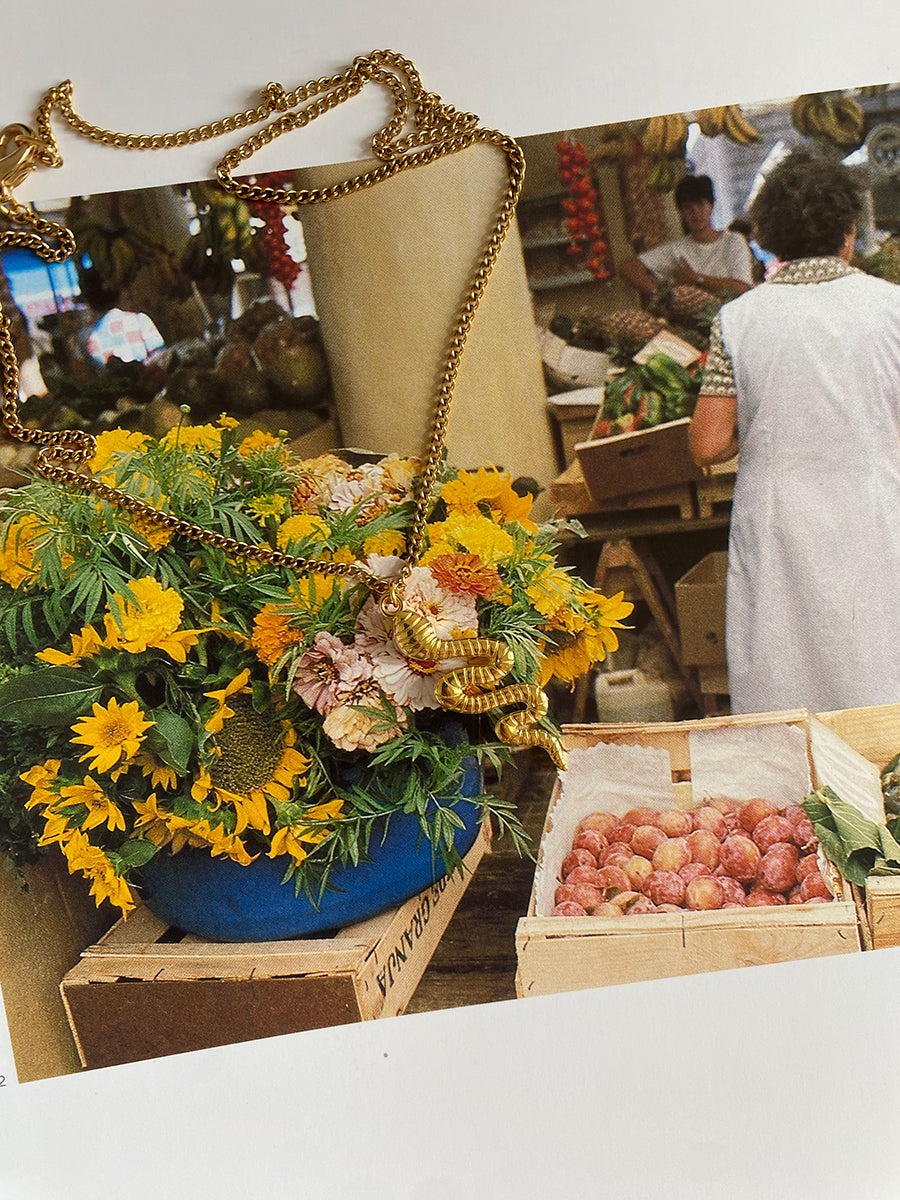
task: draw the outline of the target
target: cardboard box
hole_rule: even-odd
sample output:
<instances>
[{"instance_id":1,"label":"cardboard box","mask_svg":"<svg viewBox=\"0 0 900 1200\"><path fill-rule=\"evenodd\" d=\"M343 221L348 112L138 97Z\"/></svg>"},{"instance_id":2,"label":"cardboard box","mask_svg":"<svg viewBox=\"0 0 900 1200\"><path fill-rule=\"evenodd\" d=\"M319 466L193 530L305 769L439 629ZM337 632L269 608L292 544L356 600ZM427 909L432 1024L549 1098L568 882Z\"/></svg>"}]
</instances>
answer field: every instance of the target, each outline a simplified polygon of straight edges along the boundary
<instances>
[{"instance_id":1,"label":"cardboard box","mask_svg":"<svg viewBox=\"0 0 900 1200\"><path fill-rule=\"evenodd\" d=\"M465 872L442 878L405 904L329 937L267 943L235 944L213 943L174 932L142 906L82 954L81 962L62 979L61 991L82 1064L91 1069L299 1031L402 1014L491 839L486 825L464 860Z\"/></svg>"},{"instance_id":2,"label":"cardboard box","mask_svg":"<svg viewBox=\"0 0 900 1200\"><path fill-rule=\"evenodd\" d=\"M553 384L561 388L576 389L598 387L603 385L612 362L605 353L572 346L549 330L542 330L538 336L542 361Z\"/></svg>"},{"instance_id":3,"label":"cardboard box","mask_svg":"<svg viewBox=\"0 0 900 1200\"><path fill-rule=\"evenodd\" d=\"M688 808L696 806L691 771L709 779L710 747L721 754L720 772L730 770L735 732L750 741L777 738L779 768L790 761L787 803L801 801L795 790L827 782L848 794L850 777L862 783L863 801L874 804L878 787L876 770L823 724L801 711L650 725L565 726L564 742L571 753L565 788L557 778L544 828L528 913L517 926L517 995L523 997L754 965L861 951L858 905L845 881L834 875L835 899L828 903L647 914L614 918L548 916L562 858L568 850L576 822L589 811L604 809L622 814L636 804ZM613 747L625 787L635 775L636 755L619 747L647 747L656 757L656 772L669 771L671 792L652 800L642 781L636 782L634 799L620 803L604 798L604 780L611 780L587 759L579 768L574 755L604 744ZM571 790L572 768L581 770L582 781ZM729 795L725 787L707 794Z\"/></svg>"},{"instance_id":4,"label":"cardboard box","mask_svg":"<svg viewBox=\"0 0 900 1200\"><path fill-rule=\"evenodd\" d=\"M694 462L690 454L688 436L690 418L686 417L648 429L575 444L575 450L588 489L595 502L600 503L610 498L692 482L703 478L703 471Z\"/></svg>"},{"instance_id":5,"label":"cardboard box","mask_svg":"<svg viewBox=\"0 0 900 1200\"><path fill-rule=\"evenodd\" d=\"M705 666L724 666L726 662L725 639L725 613L726 579L728 555L725 551L708 554L676 582L674 590L681 642L682 660L687 665Z\"/></svg>"},{"instance_id":6,"label":"cardboard box","mask_svg":"<svg viewBox=\"0 0 900 1200\"><path fill-rule=\"evenodd\" d=\"M63 856L54 851L23 871L28 891L21 891L6 863L0 861L0 982L17 1077L24 1083L75 1072L79 1069L78 1057L59 992L61 978L77 963L82 950L108 930L116 917L108 905L98 910L82 875L70 876Z\"/></svg>"},{"instance_id":7,"label":"cardboard box","mask_svg":"<svg viewBox=\"0 0 900 1200\"><path fill-rule=\"evenodd\" d=\"M603 400L603 387L581 388L571 392L549 396L547 402L548 410L556 422L559 432L560 446L565 466L570 465L575 459L575 445L588 439L601 404Z\"/></svg>"}]
</instances>

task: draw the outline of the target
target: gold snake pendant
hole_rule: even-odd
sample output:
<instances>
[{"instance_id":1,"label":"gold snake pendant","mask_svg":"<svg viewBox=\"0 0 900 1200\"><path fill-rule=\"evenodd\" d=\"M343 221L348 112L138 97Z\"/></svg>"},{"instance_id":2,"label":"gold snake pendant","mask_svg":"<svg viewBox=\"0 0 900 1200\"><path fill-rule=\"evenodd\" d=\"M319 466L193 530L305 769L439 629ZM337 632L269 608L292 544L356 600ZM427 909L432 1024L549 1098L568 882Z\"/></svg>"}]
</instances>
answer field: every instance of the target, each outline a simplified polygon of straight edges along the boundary
<instances>
[{"instance_id":1,"label":"gold snake pendant","mask_svg":"<svg viewBox=\"0 0 900 1200\"><path fill-rule=\"evenodd\" d=\"M469 714L491 713L507 705L522 705L521 710L492 717L497 737L506 744L518 746L540 746L546 750L557 767L563 771L566 766L565 752L558 738L537 726L548 710L548 702L542 690L536 684L514 683L501 688L494 687L512 670L514 659L512 651L506 643L486 638L441 639L437 637L427 619L390 599L383 599L381 607L397 649L408 659L435 662L456 658L466 658L468 665L452 669L435 683L435 694L439 703L444 709Z\"/></svg>"}]
</instances>

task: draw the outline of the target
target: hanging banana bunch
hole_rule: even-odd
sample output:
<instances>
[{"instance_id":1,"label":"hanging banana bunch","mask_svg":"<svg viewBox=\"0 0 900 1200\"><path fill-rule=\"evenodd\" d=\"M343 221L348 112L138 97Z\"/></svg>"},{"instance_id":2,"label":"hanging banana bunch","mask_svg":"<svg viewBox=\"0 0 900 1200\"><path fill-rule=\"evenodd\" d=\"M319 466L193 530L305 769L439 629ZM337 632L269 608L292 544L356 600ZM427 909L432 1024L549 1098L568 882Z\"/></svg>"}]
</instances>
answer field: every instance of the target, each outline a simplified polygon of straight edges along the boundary
<instances>
[{"instance_id":1,"label":"hanging banana bunch","mask_svg":"<svg viewBox=\"0 0 900 1200\"><path fill-rule=\"evenodd\" d=\"M732 104L698 110L695 114L695 119L703 135L707 137L715 137L723 134L738 145L747 145L760 140L761 134L746 118L738 105Z\"/></svg>"},{"instance_id":2,"label":"hanging banana bunch","mask_svg":"<svg viewBox=\"0 0 900 1200\"><path fill-rule=\"evenodd\" d=\"M818 139L845 149L857 148L865 138L865 113L855 98L846 95L830 96L822 94L803 94L794 99L791 108L791 121L795 129L804 136Z\"/></svg>"},{"instance_id":3,"label":"hanging banana bunch","mask_svg":"<svg viewBox=\"0 0 900 1200\"><path fill-rule=\"evenodd\" d=\"M632 155L634 148L633 136L629 129L627 123L616 123L602 127L601 137L594 155L595 162L629 159Z\"/></svg>"},{"instance_id":4,"label":"hanging banana bunch","mask_svg":"<svg viewBox=\"0 0 900 1200\"><path fill-rule=\"evenodd\" d=\"M682 113L651 116L640 137L644 151L657 160L647 177L646 185L649 190L660 193L672 191L686 171L684 156L688 133L688 121Z\"/></svg>"}]
</instances>

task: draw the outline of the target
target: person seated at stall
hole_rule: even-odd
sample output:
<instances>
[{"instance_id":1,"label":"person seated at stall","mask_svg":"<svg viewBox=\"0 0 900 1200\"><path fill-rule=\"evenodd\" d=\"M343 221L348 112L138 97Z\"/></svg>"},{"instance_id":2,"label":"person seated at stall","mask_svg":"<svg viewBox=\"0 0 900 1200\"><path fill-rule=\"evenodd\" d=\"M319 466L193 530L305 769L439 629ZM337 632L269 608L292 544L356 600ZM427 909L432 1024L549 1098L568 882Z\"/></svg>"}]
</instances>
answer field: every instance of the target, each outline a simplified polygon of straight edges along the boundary
<instances>
[{"instance_id":1,"label":"person seated at stall","mask_svg":"<svg viewBox=\"0 0 900 1200\"><path fill-rule=\"evenodd\" d=\"M753 286L752 257L746 239L736 232L717 230L712 225L714 190L712 180L707 176L686 175L676 186L674 196L685 234L626 260L619 267L619 273L648 300L656 294L662 281L702 288L718 298L732 298L747 291Z\"/></svg>"}]
</instances>

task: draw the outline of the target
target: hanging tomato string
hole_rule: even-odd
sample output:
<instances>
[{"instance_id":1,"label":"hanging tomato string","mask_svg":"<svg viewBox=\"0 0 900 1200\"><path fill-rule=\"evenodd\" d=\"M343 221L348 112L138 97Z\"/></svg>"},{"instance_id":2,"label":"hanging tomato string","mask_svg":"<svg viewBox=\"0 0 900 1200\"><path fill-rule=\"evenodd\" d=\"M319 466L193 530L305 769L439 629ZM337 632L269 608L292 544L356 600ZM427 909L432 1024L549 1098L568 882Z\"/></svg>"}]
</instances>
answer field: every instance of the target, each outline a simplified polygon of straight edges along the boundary
<instances>
[{"instance_id":1,"label":"hanging tomato string","mask_svg":"<svg viewBox=\"0 0 900 1200\"><path fill-rule=\"evenodd\" d=\"M590 161L584 144L561 138L556 144L559 162L559 179L570 195L561 201L561 206L567 217L566 226L572 238L568 251L573 257L586 256L585 265L596 280L608 279L611 273L609 264L610 256L598 208L598 192L593 181Z\"/></svg>"},{"instance_id":2,"label":"hanging tomato string","mask_svg":"<svg viewBox=\"0 0 900 1200\"><path fill-rule=\"evenodd\" d=\"M262 222L262 226L257 228L254 238L254 247L258 252L261 267L267 275L281 283L289 291L301 270L301 265L290 256L285 237L285 210L281 205L252 201L249 205L252 216ZM261 186L281 188L289 188L293 186L292 174L286 171L254 176L254 182Z\"/></svg>"}]
</instances>

